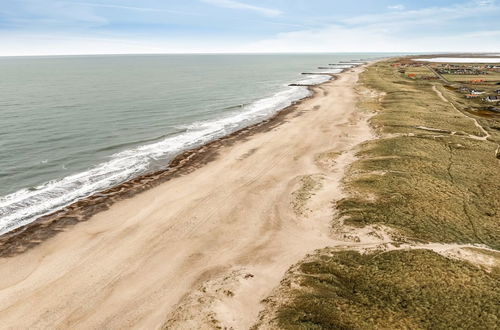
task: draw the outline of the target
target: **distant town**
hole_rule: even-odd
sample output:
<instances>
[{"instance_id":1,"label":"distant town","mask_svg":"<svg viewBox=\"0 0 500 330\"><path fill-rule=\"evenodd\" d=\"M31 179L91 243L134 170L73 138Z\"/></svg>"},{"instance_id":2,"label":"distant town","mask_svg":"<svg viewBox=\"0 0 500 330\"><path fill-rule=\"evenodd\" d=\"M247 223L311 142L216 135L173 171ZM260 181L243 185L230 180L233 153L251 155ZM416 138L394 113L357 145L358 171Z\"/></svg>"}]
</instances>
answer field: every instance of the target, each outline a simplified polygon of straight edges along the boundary
<instances>
[{"instance_id":1,"label":"distant town","mask_svg":"<svg viewBox=\"0 0 500 330\"><path fill-rule=\"evenodd\" d=\"M468 110L483 114L494 113L500 114L500 65L494 64L462 63L424 63L417 60L405 59L391 65L399 68L399 72L407 78L417 80L442 80L448 89L453 90L462 95L461 97L469 101Z\"/></svg>"}]
</instances>

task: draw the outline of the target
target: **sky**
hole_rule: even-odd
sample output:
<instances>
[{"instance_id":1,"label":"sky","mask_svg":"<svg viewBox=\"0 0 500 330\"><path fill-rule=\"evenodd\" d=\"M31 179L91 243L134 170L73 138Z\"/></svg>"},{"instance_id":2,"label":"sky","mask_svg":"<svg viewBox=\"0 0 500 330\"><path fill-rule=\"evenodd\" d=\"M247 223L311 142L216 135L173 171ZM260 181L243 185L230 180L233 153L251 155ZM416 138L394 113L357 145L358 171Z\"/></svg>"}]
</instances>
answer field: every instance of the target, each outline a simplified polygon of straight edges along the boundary
<instances>
[{"instance_id":1,"label":"sky","mask_svg":"<svg viewBox=\"0 0 500 330\"><path fill-rule=\"evenodd\" d=\"M500 52L500 0L468 0L462 1L438 0L194 0L0 0L0 56L31 55L160 53L252 53L297 52Z\"/></svg>"}]
</instances>

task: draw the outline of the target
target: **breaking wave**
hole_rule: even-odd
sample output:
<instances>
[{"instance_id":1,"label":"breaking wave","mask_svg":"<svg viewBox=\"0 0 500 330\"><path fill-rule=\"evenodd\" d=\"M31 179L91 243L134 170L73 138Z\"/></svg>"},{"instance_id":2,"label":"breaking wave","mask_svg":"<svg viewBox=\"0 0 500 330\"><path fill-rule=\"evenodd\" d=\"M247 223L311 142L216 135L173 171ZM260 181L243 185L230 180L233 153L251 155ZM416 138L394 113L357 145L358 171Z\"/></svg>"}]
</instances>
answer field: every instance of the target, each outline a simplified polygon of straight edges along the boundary
<instances>
[{"instance_id":1,"label":"breaking wave","mask_svg":"<svg viewBox=\"0 0 500 330\"><path fill-rule=\"evenodd\" d=\"M208 121L195 122L182 128L178 134L167 136L159 141L142 145L111 155L109 160L85 171L47 182L39 186L22 189L0 198L0 235L27 224L44 215L49 214L74 202L138 176L154 169L154 165L159 163L166 164L176 156L184 151L197 147L232 133L240 129L267 119L294 102L310 95L310 91L306 87L298 86L288 86L270 97L261 99L247 105L239 105L234 107L233 111L227 110L224 117ZM318 84L328 81L331 77L327 75L310 75L294 83L308 85ZM324 73L335 73L341 70L331 70Z\"/></svg>"}]
</instances>

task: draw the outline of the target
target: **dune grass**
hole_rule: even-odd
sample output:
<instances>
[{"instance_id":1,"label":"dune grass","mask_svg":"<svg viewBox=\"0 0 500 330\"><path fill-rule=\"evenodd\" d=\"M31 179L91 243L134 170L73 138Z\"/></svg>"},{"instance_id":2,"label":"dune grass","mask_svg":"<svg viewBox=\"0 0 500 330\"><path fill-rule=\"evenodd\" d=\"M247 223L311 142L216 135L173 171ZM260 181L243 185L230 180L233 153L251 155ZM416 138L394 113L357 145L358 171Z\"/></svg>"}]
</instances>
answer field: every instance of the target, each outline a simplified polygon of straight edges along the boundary
<instances>
[{"instance_id":1,"label":"dune grass","mask_svg":"<svg viewBox=\"0 0 500 330\"><path fill-rule=\"evenodd\" d=\"M301 178L300 183L300 188L295 191L292 195L292 200L291 204L294 211L297 215L301 215L305 216L310 211L306 206L307 202L315 193L322 185L322 177L312 175L308 175Z\"/></svg>"},{"instance_id":2,"label":"dune grass","mask_svg":"<svg viewBox=\"0 0 500 330\"><path fill-rule=\"evenodd\" d=\"M445 74L443 75L446 79L450 81L465 82L469 82L472 80L483 80L486 82L495 82L500 81L500 73L498 72L489 72L488 74L484 75L461 75Z\"/></svg>"},{"instance_id":3,"label":"dune grass","mask_svg":"<svg viewBox=\"0 0 500 330\"><path fill-rule=\"evenodd\" d=\"M500 327L500 290L498 273L487 273L478 268L467 263L449 259L427 250L381 252L363 255L353 251L336 252L326 249L311 257L299 265L282 283L282 287L286 294L291 297L278 311L272 323L276 328L287 329L494 329Z\"/></svg>"},{"instance_id":4,"label":"dune grass","mask_svg":"<svg viewBox=\"0 0 500 330\"><path fill-rule=\"evenodd\" d=\"M499 142L492 129L494 118L487 121L474 117L492 136L487 140L481 140L486 134L475 125L466 108L472 106L439 82L408 79L388 62L380 62L369 67L360 77L361 84L384 95L382 99L360 102L361 109L376 111L370 122L381 138L362 144L356 160L344 181L348 197L337 203L337 208L346 225L360 226L380 224L397 229L405 241L484 244L494 249L500 249L500 177L499 162L494 155ZM500 329L500 275L498 265L487 271L477 264L447 258L432 251L415 249L371 252L363 255L344 246L343 250L325 249L317 252L291 268L274 295L266 300L266 310L256 328L302 329ZM456 105L456 110L435 92L434 86ZM482 256L489 254L498 260L498 253L480 249Z\"/></svg>"},{"instance_id":5,"label":"dune grass","mask_svg":"<svg viewBox=\"0 0 500 330\"><path fill-rule=\"evenodd\" d=\"M379 113L373 117L372 124L383 138L364 144L358 154L359 159L353 166L346 184L351 196L338 203L339 213L347 218L346 222L355 225L363 225L381 223L397 228L413 239L426 241L472 243L486 244L494 248L500 248L500 199L498 195L500 188L500 175L498 161L495 157L496 142L471 139L469 135L480 137L484 135L471 119L457 111L437 96L431 87L437 82L410 81L386 64L382 63L368 69L362 76L362 82L368 87L386 93ZM369 201L362 197L367 195L378 197ZM370 175L370 173L384 171L386 175Z\"/></svg>"}]
</instances>

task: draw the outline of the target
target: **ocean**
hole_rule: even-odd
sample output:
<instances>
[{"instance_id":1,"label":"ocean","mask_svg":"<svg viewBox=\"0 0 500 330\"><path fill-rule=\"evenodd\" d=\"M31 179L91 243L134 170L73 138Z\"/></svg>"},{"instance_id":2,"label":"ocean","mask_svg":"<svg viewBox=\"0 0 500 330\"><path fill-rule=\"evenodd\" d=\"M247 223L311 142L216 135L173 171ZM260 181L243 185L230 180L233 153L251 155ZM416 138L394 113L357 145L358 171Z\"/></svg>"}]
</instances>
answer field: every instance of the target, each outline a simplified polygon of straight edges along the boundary
<instances>
[{"instance_id":1,"label":"ocean","mask_svg":"<svg viewBox=\"0 0 500 330\"><path fill-rule=\"evenodd\" d=\"M78 200L147 172L165 168L173 157L188 149L193 148L270 117L293 102L309 95L308 88L299 86L291 87L291 83L316 84L329 80L328 75L301 75L302 72L328 72L335 73L340 70L318 70L319 66L365 58L384 57L394 54L358 54L284 55L139 55L8 57L0 58L0 234L10 231Z\"/></svg>"}]
</instances>

